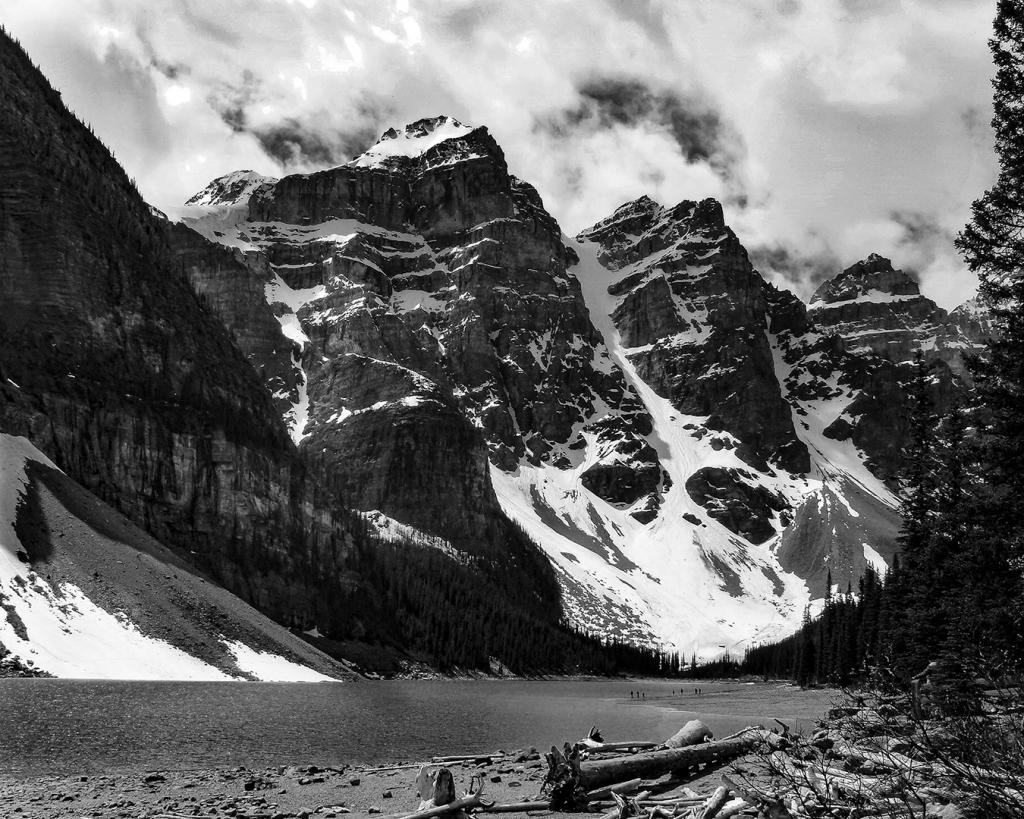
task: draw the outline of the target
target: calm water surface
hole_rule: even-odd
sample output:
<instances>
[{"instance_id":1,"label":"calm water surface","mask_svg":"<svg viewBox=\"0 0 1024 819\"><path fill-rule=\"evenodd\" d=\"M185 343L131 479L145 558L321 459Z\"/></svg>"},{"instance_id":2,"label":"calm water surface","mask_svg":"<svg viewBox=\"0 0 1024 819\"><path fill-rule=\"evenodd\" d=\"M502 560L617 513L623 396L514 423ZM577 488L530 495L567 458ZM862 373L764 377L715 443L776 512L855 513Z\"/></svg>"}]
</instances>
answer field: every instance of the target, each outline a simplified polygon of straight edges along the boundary
<instances>
[{"instance_id":1,"label":"calm water surface","mask_svg":"<svg viewBox=\"0 0 1024 819\"><path fill-rule=\"evenodd\" d=\"M541 749L586 735L591 725L599 725L606 739L660 740L674 733L685 720L699 715L719 737L773 717L808 726L831 702L831 692L804 692L788 686L705 683L700 696L684 681L404 681L303 684L124 682L0 678L0 773L26 776L136 770L235 766L259 767L292 763L341 764L423 760L434 754L473 753L536 746ZM630 691L644 690L647 699L630 699Z\"/></svg>"}]
</instances>

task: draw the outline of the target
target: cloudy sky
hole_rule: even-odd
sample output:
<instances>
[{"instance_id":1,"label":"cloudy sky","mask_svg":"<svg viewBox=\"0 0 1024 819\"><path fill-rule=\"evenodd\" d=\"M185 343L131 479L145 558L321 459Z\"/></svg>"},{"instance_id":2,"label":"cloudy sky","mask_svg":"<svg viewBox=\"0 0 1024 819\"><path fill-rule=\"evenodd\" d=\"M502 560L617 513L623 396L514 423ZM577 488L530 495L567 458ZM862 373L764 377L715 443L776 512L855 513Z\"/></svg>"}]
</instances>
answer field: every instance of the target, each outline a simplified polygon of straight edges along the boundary
<instances>
[{"instance_id":1,"label":"cloudy sky","mask_svg":"<svg viewBox=\"0 0 1024 819\"><path fill-rule=\"evenodd\" d=\"M714 195L725 203L729 220L763 271L809 295L816 282L876 250L921 278L923 290L947 308L972 295L975 284L956 255L951 240L968 217L970 204L992 180L989 36L995 0L144 0L4 0L0 20L18 38L82 119L91 123L153 204L169 212L219 174L244 167L275 175L342 164L368 146L388 127L442 112L489 128L505 151L511 171L534 184L567 233L575 233L644 192L665 204Z\"/></svg>"}]
</instances>

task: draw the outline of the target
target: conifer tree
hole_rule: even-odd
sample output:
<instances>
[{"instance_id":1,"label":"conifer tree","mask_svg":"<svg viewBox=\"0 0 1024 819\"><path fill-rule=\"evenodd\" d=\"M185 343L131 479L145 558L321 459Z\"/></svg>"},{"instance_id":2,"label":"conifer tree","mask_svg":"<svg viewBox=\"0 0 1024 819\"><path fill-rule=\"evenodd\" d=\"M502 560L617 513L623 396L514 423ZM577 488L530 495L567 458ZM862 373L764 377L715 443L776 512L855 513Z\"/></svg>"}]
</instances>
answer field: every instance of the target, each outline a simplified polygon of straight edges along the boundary
<instances>
[{"instance_id":1,"label":"conifer tree","mask_svg":"<svg viewBox=\"0 0 1024 819\"><path fill-rule=\"evenodd\" d=\"M990 46L997 72L993 84L995 147L1000 167L997 181L972 207L972 219L956 241L970 269L979 275L979 297L990 309L997 334L972 366L977 397L983 410L977 418L978 460L985 477L972 496L973 519L964 540L961 567L971 581L964 584L956 626L960 641L1014 654L1017 662L1023 661L1021 618L1021 565L1024 558L1024 9L1019 1L1000 0Z\"/></svg>"},{"instance_id":2,"label":"conifer tree","mask_svg":"<svg viewBox=\"0 0 1024 819\"><path fill-rule=\"evenodd\" d=\"M904 566L912 575L926 550L931 530L930 515L933 497L932 490L932 450L933 410L928 381L928 372L922 350L915 352L915 376L912 387L909 426L909 444L905 452L904 490L901 511L903 523L899 538Z\"/></svg>"}]
</instances>

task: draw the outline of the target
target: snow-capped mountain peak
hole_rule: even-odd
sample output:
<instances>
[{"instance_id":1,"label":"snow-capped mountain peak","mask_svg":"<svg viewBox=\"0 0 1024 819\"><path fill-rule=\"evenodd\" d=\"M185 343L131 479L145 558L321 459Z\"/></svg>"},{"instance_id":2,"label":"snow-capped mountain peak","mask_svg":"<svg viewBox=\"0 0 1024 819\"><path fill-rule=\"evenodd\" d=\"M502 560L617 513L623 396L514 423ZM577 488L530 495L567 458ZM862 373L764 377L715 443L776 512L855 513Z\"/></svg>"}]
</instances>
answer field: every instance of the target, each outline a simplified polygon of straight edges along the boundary
<instances>
[{"instance_id":1,"label":"snow-capped mountain peak","mask_svg":"<svg viewBox=\"0 0 1024 819\"><path fill-rule=\"evenodd\" d=\"M421 119L409 124L400 130L391 128L384 132L376 144L358 157L347 163L347 167L375 167L395 161L414 160L424 156L428 152L445 142L454 141L463 141L478 128L464 124L452 117L443 115L434 117ZM456 158L468 158L470 150L468 146L460 145L461 151L456 149L453 153Z\"/></svg>"},{"instance_id":2,"label":"snow-capped mountain peak","mask_svg":"<svg viewBox=\"0 0 1024 819\"><path fill-rule=\"evenodd\" d=\"M247 203L249 199L257 190L274 184L278 179L263 175L251 170L239 170L219 177L213 180L203 189L185 201L185 207L199 209L232 206Z\"/></svg>"},{"instance_id":3,"label":"snow-capped mountain peak","mask_svg":"<svg viewBox=\"0 0 1024 819\"><path fill-rule=\"evenodd\" d=\"M810 304L812 308L820 304L831 304L856 300L871 301L882 301L913 297L920 297L920 289L916 281L903 271L893 267L891 260L876 253L871 253L868 257L847 268L841 273L821 284L811 298Z\"/></svg>"}]
</instances>

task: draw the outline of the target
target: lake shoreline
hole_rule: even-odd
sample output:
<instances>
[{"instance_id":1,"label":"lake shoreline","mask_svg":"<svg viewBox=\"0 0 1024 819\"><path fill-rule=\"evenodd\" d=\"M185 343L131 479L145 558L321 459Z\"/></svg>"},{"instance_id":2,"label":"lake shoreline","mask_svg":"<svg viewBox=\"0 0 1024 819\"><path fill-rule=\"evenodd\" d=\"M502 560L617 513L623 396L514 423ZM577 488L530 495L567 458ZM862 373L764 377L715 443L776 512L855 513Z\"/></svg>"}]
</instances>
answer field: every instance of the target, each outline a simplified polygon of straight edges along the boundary
<instances>
[{"instance_id":1,"label":"lake shoreline","mask_svg":"<svg viewBox=\"0 0 1024 819\"><path fill-rule=\"evenodd\" d=\"M387 765L322 766L314 764L292 765L250 769L245 766L81 775L21 777L0 773L0 805L7 806L11 816L28 819L133 819L137 817L230 817L234 819L330 819L342 816L399 816L414 811L420 803L415 781L420 768L430 761L398 762ZM548 767L541 756L526 749L519 755L531 757L517 762L500 761L489 764L461 763L450 764L458 795L468 789L475 776L483 780L485 797L500 804L517 804L538 798ZM761 763L752 756L694 774L686 785L699 793L710 792L735 765L749 772ZM570 815L545 810L507 813L510 818Z\"/></svg>"},{"instance_id":2,"label":"lake shoreline","mask_svg":"<svg viewBox=\"0 0 1024 819\"><path fill-rule=\"evenodd\" d=\"M413 785L420 762L442 755L510 753L514 761L534 747L542 752L584 738L595 724L609 741L634 740L663 741L691 719L699 718L720 738L751 724L772 725L775 717L806 729L826 711L830 692L803 691L787 684L749 684L653 680L597 680L382 681L374 685L253 683L120 683L47 679L0 681L0 806L11 806L2 816L122 819L168 814L240 817L298 816L305 808L338 807L353 813L378 808L385 814L401 814L417 807ZM472 774L486 774L488 798L519 803L536 794L547 768L538 755L501 766L452 765L459 791L469 787ZM393 765L407 765L402 770L368 772Z\"/></svg>"}]
</instances>

